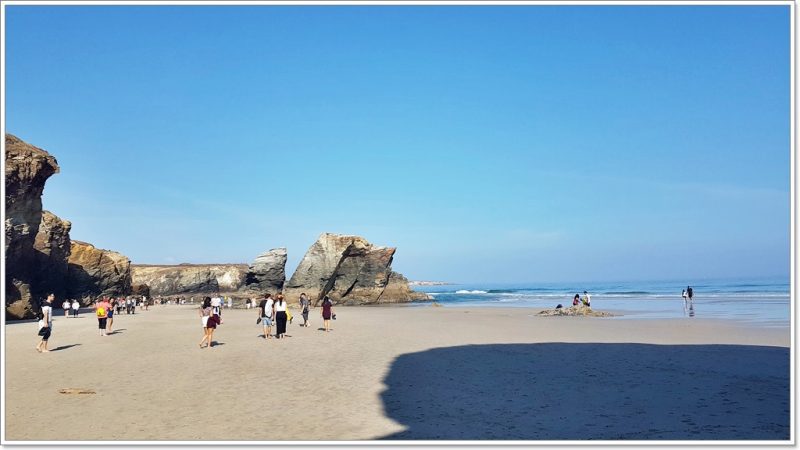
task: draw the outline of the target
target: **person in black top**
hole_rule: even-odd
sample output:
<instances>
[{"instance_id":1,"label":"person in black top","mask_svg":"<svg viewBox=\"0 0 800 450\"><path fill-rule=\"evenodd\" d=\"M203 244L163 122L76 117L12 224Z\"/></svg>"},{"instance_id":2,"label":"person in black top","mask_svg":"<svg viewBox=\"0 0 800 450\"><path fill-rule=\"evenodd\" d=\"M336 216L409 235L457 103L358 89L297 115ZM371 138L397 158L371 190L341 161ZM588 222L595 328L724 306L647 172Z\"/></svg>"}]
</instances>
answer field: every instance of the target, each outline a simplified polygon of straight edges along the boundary
<instances>
[{"instance_id":1,"label":"person in black top","mask_svg":"<svg viewBox=\"0 0 800 450\"><path fill-rule=\"evenodd\" d=\"M687 287L687 294L690 302L692 301L693 297L693 291L692 287L688 286Z\"/></svg>"}]
</instances>

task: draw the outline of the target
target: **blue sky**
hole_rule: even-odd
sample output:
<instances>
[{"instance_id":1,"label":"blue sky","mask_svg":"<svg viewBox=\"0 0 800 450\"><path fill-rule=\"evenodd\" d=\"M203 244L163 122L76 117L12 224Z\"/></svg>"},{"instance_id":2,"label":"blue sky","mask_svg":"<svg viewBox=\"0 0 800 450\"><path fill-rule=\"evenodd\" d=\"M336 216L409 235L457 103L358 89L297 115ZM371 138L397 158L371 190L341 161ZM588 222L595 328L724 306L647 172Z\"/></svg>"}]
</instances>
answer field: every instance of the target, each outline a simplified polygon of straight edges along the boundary
<instances>
[{"instance_id":1,"label":"blue sky","mask_svg":"<svg viewBox=\"0 0 800 450\"><path fill-rule=\"evenodd\" d=\"M73 223L72 237L124 253L137 263L249 262L264 249L289 247L289 273L322 231L362 235L373 243L398 247L393 267L411 278L464 282L585 281L788 276L790 237L790 11L788 6L370 6L200 6L6 6L6 131L55 154L62 170L47 182L43 206Z\"/></svg>"}]
</instances>

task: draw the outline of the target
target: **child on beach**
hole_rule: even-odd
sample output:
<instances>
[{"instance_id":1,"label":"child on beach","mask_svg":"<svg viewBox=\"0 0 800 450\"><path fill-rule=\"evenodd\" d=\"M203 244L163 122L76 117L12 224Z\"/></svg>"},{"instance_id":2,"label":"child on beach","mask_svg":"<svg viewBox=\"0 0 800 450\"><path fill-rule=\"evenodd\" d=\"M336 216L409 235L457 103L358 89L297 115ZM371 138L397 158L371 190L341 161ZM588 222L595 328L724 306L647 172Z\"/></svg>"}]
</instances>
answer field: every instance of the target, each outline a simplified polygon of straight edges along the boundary
<instances>
[{"instance_id":1,"label":"child on beach","mask_svg":"<svg viewBox=\"0 0 800 450\"><path fill-rule=\"evenodd\" d=\"M575 306L577 306L578 305L580 301L580 297L579 294L575 294L572 305Z\"/></svg>"}]
</instances>

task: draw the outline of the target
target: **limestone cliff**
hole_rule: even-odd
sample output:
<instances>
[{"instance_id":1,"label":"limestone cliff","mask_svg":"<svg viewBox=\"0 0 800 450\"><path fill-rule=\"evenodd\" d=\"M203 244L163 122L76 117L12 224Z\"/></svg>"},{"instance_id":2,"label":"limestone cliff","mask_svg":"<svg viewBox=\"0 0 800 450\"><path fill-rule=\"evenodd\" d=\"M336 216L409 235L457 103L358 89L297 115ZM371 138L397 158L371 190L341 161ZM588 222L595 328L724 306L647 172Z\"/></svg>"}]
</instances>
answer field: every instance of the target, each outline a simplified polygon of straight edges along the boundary
<instances>
[{"instance_id":1,"label":"limestone cliff","mask_svg":"<svg viewBox=\"0 0 800 450\"><path fill-rule=\"evenodd\" d=\"M132 265L132 279L134 285L147 285L151 296L164 296L180 294L226 292L234 292L244 287L249 267L245 264L211 264L207 265L189 264L179 265Z\"/></svg>"},{"instance_id":2,"label":"limestone cliff","mask_svg":"<svg viewBox=\"0 0 800 450\"><path fill-rule=\"evenodd\" d=\"M104 295L114 296L130 294L132 290L131 265L129 259L120 253L96 248L91 244L79 241L72 241L69 259L68 276L68 295L72 298L94 297Z\"/></svg>"},{"instance_id":3,"label":"limestone cliff","mask_svg":"<svg viewBox=\"0 0 800 450\"><path fill-rule=\"evenodd\" d=\"M300 293L305 292L317 305L326 294L337 304L367 304L405 302L428 299L428 295L413 291L409 288L407 279L391 270L391 265L396 248L387 247L376 247L362 237L324 233L308 250L295 272L284 288L284 293L291 304L298 301Z\"/></svg>"},{"instance_id":4,"label":"limestone cliff","mask_svg":"<svg viewBox=\"0 0 800 450\"><path fill-rule=\"evenodd\" d=\"M6 305L7 317L14 319L32 317L44 292L35 285L35 281L43 276L38 264L40 260L39 251L33 247L42 221L42 203L41 198L46 180L60 170L56 159L47 152L24 142L13 135L6 134L5 139L5 215L5 257Z\"/></svg>"}]
</instances>

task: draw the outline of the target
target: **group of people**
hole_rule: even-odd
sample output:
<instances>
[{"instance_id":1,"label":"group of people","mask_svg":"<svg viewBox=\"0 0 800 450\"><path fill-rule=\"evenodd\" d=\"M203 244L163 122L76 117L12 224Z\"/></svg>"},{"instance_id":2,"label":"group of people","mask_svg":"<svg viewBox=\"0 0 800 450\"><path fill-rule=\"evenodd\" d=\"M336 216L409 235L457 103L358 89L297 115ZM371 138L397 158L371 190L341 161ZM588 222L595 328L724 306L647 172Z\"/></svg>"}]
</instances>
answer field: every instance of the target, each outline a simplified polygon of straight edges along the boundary
<instances>
[{"instance_id":1,"label":"group of people","mask_svg":"<svg viewBox=\"0 0 800 450\"><path fill-rule=\"evenodd\" d=\"M64 311L64 316L69 317L71 311L72 318L78 317L78 314L80 307L78 300L74 299L72 301L66 300L62 303L62 308Z\"/></svg>"},{"instance_id":2,"label":"group of people","mask_svg":"<svg viewBox=\"0 0 800 450\"><path fill-rule=\"evenodd\" d=\"M573 299L573 301L572 305L575 306L581 304L587 307L591 307L591 298L586 289L583 293L583 297L576 293Z\"/></svg>"}]
</instances>

